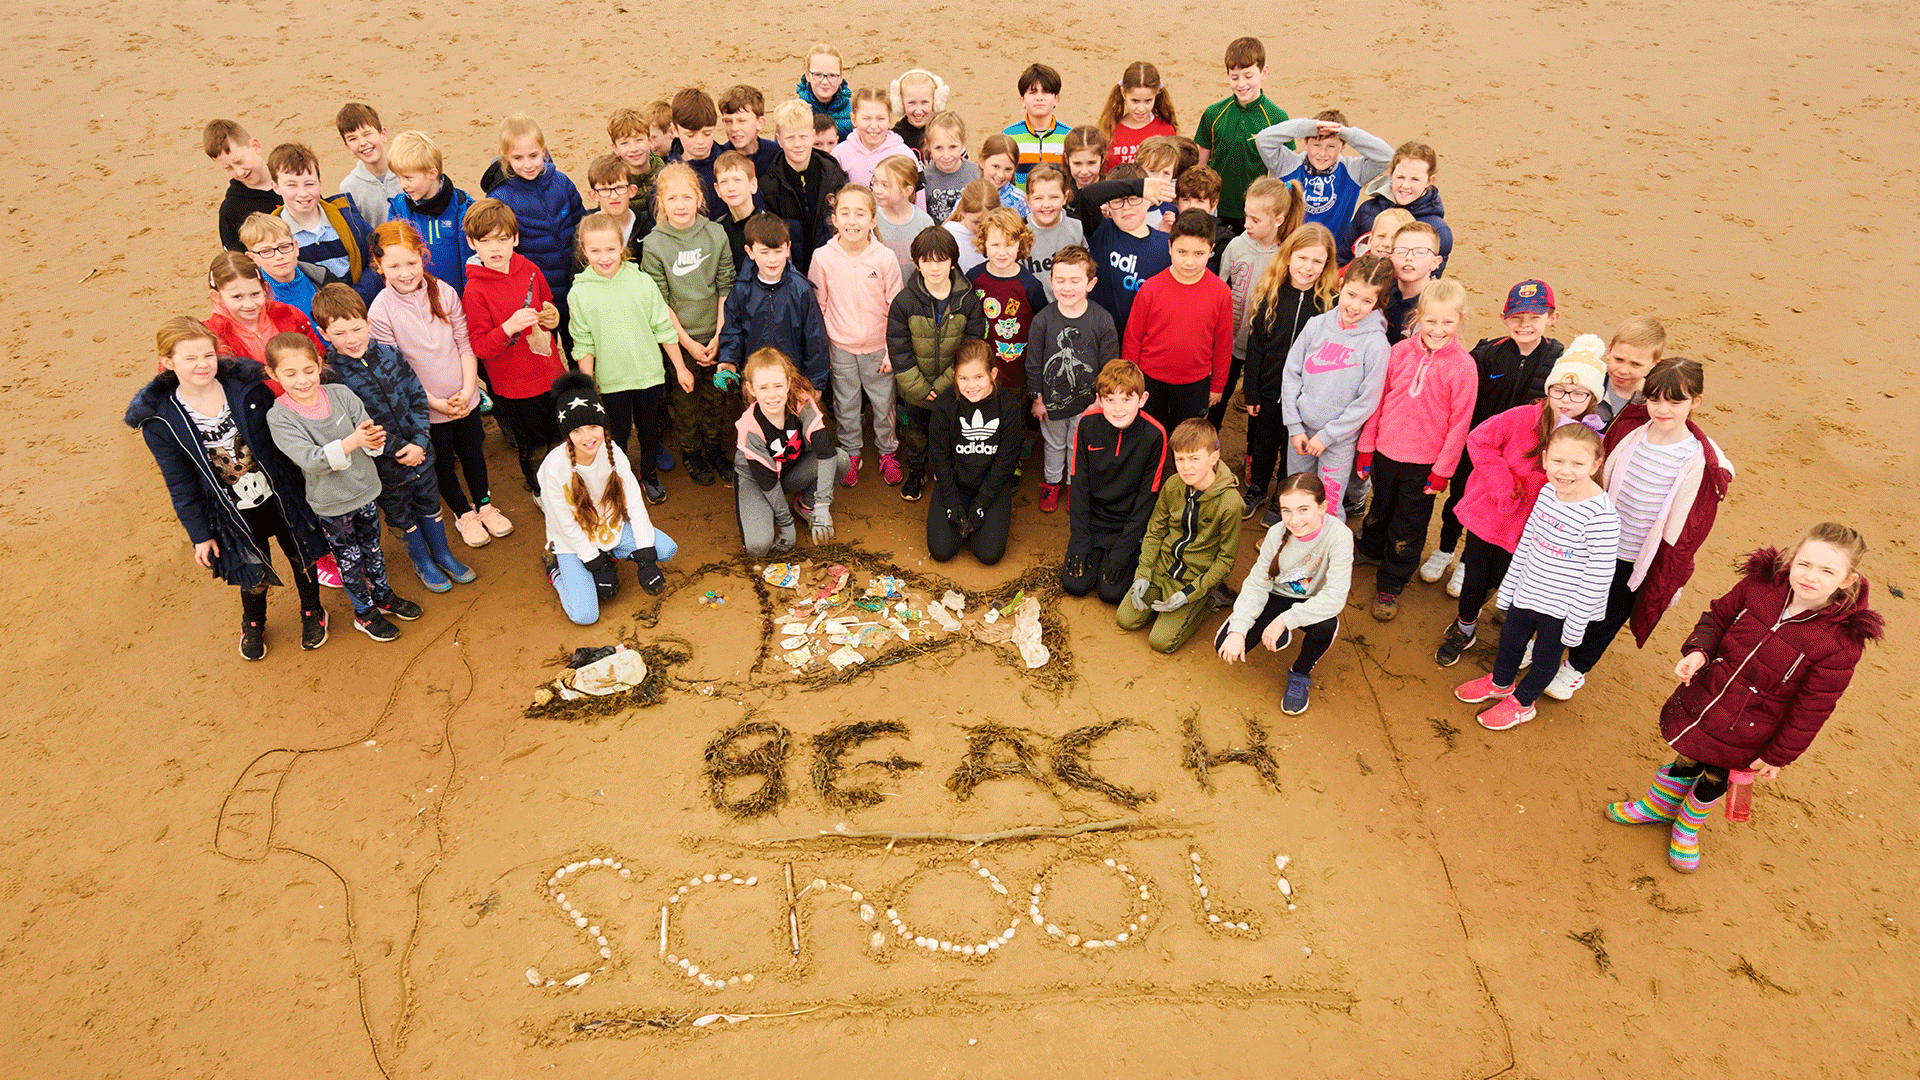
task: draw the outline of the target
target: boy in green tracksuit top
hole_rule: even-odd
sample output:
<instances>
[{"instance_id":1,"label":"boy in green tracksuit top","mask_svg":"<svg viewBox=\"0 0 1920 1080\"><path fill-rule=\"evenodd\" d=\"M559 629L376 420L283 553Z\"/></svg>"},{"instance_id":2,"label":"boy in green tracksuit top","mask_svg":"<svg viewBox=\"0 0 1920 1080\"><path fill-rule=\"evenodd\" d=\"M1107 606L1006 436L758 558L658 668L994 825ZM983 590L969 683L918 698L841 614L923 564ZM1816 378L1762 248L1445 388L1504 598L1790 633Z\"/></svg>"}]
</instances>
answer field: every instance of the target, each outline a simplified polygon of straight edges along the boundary
<instances>
[{"instance_id":1,"label":"boy in green tracksuit top","mask_svg":"<svg viewBox=\"0 0 1920 1080\"><path fill-rule=\"evenodd\" d=\"M1184 644L1214 607L1210 593L1228 579L1236 561L1243 505L1234 476L1221 464L1217 431L1204 418L1193 418L1178 424L1168 441L1177 474L1163 485L1144 534L1135 581L1117 610L1117 624L1124 630L1137 630L1152 623L1148 642L1155 651L1168 655Z\"/></svg>"}]
</instances>

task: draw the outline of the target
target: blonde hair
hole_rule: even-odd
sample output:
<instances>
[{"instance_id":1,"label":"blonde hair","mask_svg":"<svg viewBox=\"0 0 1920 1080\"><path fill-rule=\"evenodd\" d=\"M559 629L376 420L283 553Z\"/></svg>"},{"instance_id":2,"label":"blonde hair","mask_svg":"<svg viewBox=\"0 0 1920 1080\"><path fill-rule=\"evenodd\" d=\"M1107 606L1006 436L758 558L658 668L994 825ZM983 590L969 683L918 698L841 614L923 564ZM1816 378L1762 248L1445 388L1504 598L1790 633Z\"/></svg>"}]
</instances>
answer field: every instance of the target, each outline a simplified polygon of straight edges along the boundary
<instances>
[{"instance_id":1,"label":"blonde hair","mask_svg":"<svg viewBox=\"0 0 1920 1080\"><path fill-rule=\"evenodd\" d=\"M532 137L544 151L547 146L543 132L539 124L525 114L517 113L509 116L502 121L499 130L500 154L504 156L510 152L514 143L523 138Z\"/></svg>"},{"instance_id":2,"label":"blonde hair","mask_svg":"<svg viewBox=\"0 0 1920 1080\"><path fill-rule=\"evenodd\" d=\"M1177 140L1168 136L1153 136L1141 142L1136 153L1135 160L1142 168L1150 172L1166 169L1172 171L1178 171L1181 158L1181 151Z\"/></svg>"},{"instance_id":3,"label":"blonde hair","mask_svg":"<svg viewBox=\"0 0 1920 1080\"><path fill-rule=\"evenodd\" d=\"M428 135L416 130L408 130L394 137L388 149L388 160L391 170L396 173L423 173L429 170L443 171L443 156L440 149Z\"/></svg>"},{"instance_id":4,"label":"blonde hair","mask_svg":"<svg viewBox=\"0 0 1920 1080\"><path fill-rule=\"evenodd\" d=\"M878 216L877 202L868 187L853 183L848 183L840 188L835 194L834 203L836 207L849 198L864 200L871 216ZM886 160L895 160L891 158Z\"/></svg>"},{"instance_id":5,"label":"blonde hair","mask_svg":"<svg viewBox=\"0 0 1920 1080\"><path fill-rule=\"evenodd\" d=\"M576 262L581 265L585 264L585 245L587 237L591 234L609 233L618 238L624 239L624 229L622 223L601 210L594 213L584 215L576 228L575 243L575 253Z\"/></svg>"},{"instance_id":6,"label":"blonde hair","mask_svg":"<svg viewBox=\"0 0 1920 1080\"><path fill-rule=\"evenodd\" d=\"M1017 167L1021 156L1017 145L1011 137L1003 133L995 133L988 136L983 140L980 157L982 163L994 156L1005 156Z\"/></svg>"},{"instance_id":7,"label":"blonde hair","mask_svg":"<svg viewBox=\"0 0 1920 1080\"><path fill-rule=\"evenodd\" d=\"M607 127L610 141L615 142L625 138L645 138L649 136L647 117L638 110L630 108L622 108L617 110L610 116Z\"/></svg>"},{"instance_id":8,"label":"blonde hair","mask_svg":"<svg viewBox=\"0 0 1920 1080\"><path fill-rule=\"evenodd\" d=\"M826 43L817 43L811 47L804 60L810 65L811 58L820 55L829 55L845 64L839 51L831 45Z\"/></svg>"},{"instance_id":9,"label":"blonde hair","mask_svg":"<svg viewBox=\"0 0 1920 1080\"><path fill-rule=\"evenodd\" d=\"M1036 239L1027 224L1015 210L1005 207L998 207L984 212L973 238L973 245L977 253L984 254L990 231L998 230L1006 239L1017 246L1017 258L1024 260L1031 254Z\"/></svg>"},{"instance_id":10,"label":"blonde hair","mask_svg":"<svg viewBox=\"0 0 1920 1080\"><path fill-rule=\"evenodd\" d=\"M179 345L192 340L205 340L213 342L217 351L219 347L218 337L201 322L189 316L177 316L164 321L156 331L155 342L158 355L163 359L170 359Z\"/></svg>"},{"instance_id":11,"label":"blonde hair","mask_svg":"<svg viewBox=\"0 0 1920 1080\"><path fill-rule=\"evenodd\" d=\"M1414 216L1407 210L1396 206L1380 211L1368 233L1369 237L1379 235L1383 224L1391 224L1394 230L1389 236L1396 235L1401 230L1415 221Z\"/></svg>"},{"instance_id":12,"label":"blonde hair","mask_svg":"<svg viewBox=\"0 0 1920 1080\"><path fill-rule=\"evenodd\" d=\"M1560 424L1554 428L1547 441L1546 448L1559 442L1575 442L1588 449L1593 457L1591 478L1597 481L1601 477L1605 456L1604 444L1599 434L1584 423L1573 422Z\"/></svg>"},{"instance_id":13,"label":"blonde hair","mask_svg":"<svg viewBox=\"0 0 1920 1080\"><path fill-rule=\"evenodd\" d=\"M1837 590L1828 600L1828 604L1840 601L1850 604L1857 600L1864 583L1858 575L1858 569L1868 549L1865 539L1856 530L1838 522L1822 522L1808 528L1790 545L1779 548L1774 563L1777 575L1785 577L1799 551L1807 542L1816 541L1832 545L1847 557L1849 574L1854 576L1853 581Z\"/></svg>"},{"instance_id":14,"label":"blonde hair","mask_svg":"<svg viewBox=\"0 0 1920 1080\"><path fill-rule=\"evenodd\" d=\"M568 503L576 522L590 537L599 535L603 528L599 512L579 470L569 469ZM608 518L606 528L625 524L628 518L625 485L614 475L605 486L604 497L608 505ZM575 446L570 435L565 441L569 464L576 466L589 463L577 460ZM611 442L603 442L601 449L611 457Z\"/></svg>"},{"instance_id":15,"label":"blonde hair","mask_svg":"<svg viewBox=\"0 0 1920 1080\"><path fill-rule=\"evenodd\" d=\"M320 365L321 359L313 341L303 332L284 332L271 337L263 347L263 362L269 372L280 371L282 360L290 355L297 356L303 355Z\"/></svg>"},{"instance_id":16,"label":"blonde hair","mask_svg":"<svg viewBox=\"0 0 1920 1080\"><path fill-rule=\"evenodd\" d=\"M967 135L965 122L956 112L945 110L934 113L929 119L925 129L925 136L930 140L936 130L947 131L963 144L966 142Z\"/></svg>"},{"instance_id":17,"label":"blonde hair","mask_svg":"<svg viewBox=\"0 0 1920 1080\"><path fill-rule=\"evenodd\" d=\"M912 157L902 154L895 154L884 159L875 166L874 176L886 175L902 188L910 197L919 186L920 177L919 166Z\"/></svg>"},{"instance_id":18,"label":"blonde hair","mask_svg":"<svg viewBox=\"0 0 1920 1080\"><path fill-rule=\"evenodd\" d=\"M924 69L914 67L891 82L888 89L890 104L893 112L905 116L904 99L906 88L916 85L926 85L932 88L932 104L935 113L945 109L951 90L940 77Z\"/></svg>"},{"instance_id":19,"label":"blonde hair","mask_svg":"<svg viewBox=\"0 0 1920 1080\"><path fill-rule=\"evenodd\" d=\"M886 91L881 88L870 87L857 90L853 93L849 107L850 116L857 114L860 105L871 102L879 105L888 110L888 118L892 120L893 110Z\"/></svg>"},{"instance_id":20,"label":"blonde hair","mask_svg":"<svg viewBox=\"0 0 1920 1080\"><path fill-rule=\"evenodd\" d=\"M982 177L978 177L964 186L952 212L946 220L950 222L960 221L964 214L982 212L1000 207L997 186Z\"/></svg>"},{"instance_id":21,"label":"blonde hair","mask_svg":"<svg viewBox=\"0 0 1920 1080\"><path fill-rule=\"evenodd\" d=\"M1276 301L1282 286L1291 280L1290 258L1300 250L1318 246L1326 250L1326 261L1313 287L1313 295L1322 312L1332 308L1338 292L1340 277L1337 261L1337 248L1331 232L1324 226L1317 223L1308 223L1293 230L1282 243L1263 271L1248 302L1256 318L1264 314L1264 325L1271 327L1277 315Z\"/></svg>"},{"instance_id":22,"label":"blonde hair","mask_svg":"<svg viewBox=\"0 0 1920 1080\"><path fill-rule=\"evenodd\" d=\"M1244 198L1246 203L1260 201L1266 204L1277 219L1276 236L1291 237L1304 223L1305 210L1303 193L1298 182L1282 181L1271 176L1264 176L1256 180L1247 188Z\"/></svg>"},{"instance_id":23,"label":"blonde hair","mask_svg":"<svg viewBox=\"0 0 1920 1080\"><path fill-rule=\"evenodd\" d=\"M1650 350L1655 360L1662 359L1667 340L1667 334L1663 324L1656 318L1650 315L1636 315L1628 318L1617 327L1608 343L1608 349L1619 343Z\"/></svg>"},{"instance_id":24,"label":"blonde hair","mask_svg":"<svg viewBox=\"0 0 1920 1080\"><path fill-rule=\"evenodd\" d=\"M258 212L250 213L238 228L238 237L243 245L250 248L259 243L272 239L291 239L292 233L290 225L280 216Z\"/></svg>"},{"instance_id":25,"label":"blonde hair","mask_svg":"<svg viewBox=\"0 0 1920 1080\"><path fill-rule=\"evenodd\" d=\"M1463 322L1468 313L1467 290L1458 280L1444 278L1429 283L1420 294L1412 312L1412 319L1417 320L1435 307L1452 306L1458 311Z\"/></svg>"},{"instance_id":26,"label":"blonde hair","mask_svg":"<svg viewBox=\"0 0 1920 1080\"><path fill-rule=\"evenodd\" d=\"M682 162L674 162L661 169L655 182L652 203L652 209L656 221L665 222L665 216L663 208L666 189L673 183L683 183L689 186L695 195L697 215L704 215L707 210L704 189L699 177L690 166Z\"/></svg>"},{"instance_id":27,"label":"blonde hair","mask_svg":"<svg viewBox=\"0 0 1920 1080\"><path fill-rule=\"evenodd\" d=\"M807 132L812 132L813 110L807 103L798 99L791 99L780 104L769 114L777 134L781 131L792 128L804 128Z\"/></svg>"}]
</instances>

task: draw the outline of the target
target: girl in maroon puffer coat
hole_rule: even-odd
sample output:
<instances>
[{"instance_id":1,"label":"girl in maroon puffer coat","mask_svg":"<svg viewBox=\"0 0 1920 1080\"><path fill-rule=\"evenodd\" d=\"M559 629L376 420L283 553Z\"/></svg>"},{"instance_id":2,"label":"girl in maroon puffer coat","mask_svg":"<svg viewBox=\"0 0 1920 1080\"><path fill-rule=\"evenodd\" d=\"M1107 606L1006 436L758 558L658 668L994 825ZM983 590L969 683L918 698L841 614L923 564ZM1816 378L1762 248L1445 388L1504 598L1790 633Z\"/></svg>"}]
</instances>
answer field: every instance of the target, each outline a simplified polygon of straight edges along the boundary
<instances>
[{"instance_id":1,"label":"girl in maroon puffer coat","mask_svg":"<svg viewBox=\"0 0 1920 1080\"><path fill-rule=\"evenodd\" d=\"M1662 707L1661 735L1676 752L1675 761L1658 769L1650 789L1638 799L1609 804L1606 816L1621 824L1672 823L1668 860L1677 871L1690 874L1699 864L1698 830L1727 791L1729 770L1751 770L1769 781L1807 749L1851 680L1865 643L1883 636L1883 617L1869 607L1868 582L1856 569L1867 547L1857 531L1830 521L1812 527L1785 553L1769 547L1750 554L1733 589L1710 605L1684 643L1675 674L1681 684Z\"/></svg>"}]
</instances>

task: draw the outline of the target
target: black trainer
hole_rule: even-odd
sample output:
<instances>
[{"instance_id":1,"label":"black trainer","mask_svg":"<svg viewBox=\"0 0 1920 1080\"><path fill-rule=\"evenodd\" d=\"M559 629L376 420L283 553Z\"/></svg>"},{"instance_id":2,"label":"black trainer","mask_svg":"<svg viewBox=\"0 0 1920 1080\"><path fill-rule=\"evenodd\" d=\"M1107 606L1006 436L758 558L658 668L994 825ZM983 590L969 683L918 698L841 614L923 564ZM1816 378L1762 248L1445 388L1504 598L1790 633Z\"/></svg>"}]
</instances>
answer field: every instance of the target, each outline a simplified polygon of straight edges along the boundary
<instances>
[{"instance_id":1,"label":"black trainer","mask_svg":"<svg viewBox=\"0 0 1920 1080\"><path fill-rule=\"evenodd\" d=\"M667 497L667 492L657 476L642 476L642 483L643 491L648 504L657 505L664 502Z\"/></svg>"},{"instance_id":2,"label":"black trainer","mask_svg":"<svg viewBox=\"0 0 1920 1080\"><path fill-rule=\"evenodd\" d=\"M240 656L249 661L259 661L265 657L264 624L262 620L243 620L239 646Z\"/></svg>"},{"instance_id":3,"label":"black trainer","mask_svg":"<svg viewBox=\"0 0 1920 1080\"><path fill-rule=\"evenodd\" d=\"M355 627L377 642L390 642L400 636L400 630L395 626L377 608L365 615L356 614L354 621Z\"/></svg>"},{"instance_id":4,"label":"black trainer","mask_svg":"<svg viewBox=\"0 0 1920 1080\"><path fill-rule=\"evenodd\" d=\"M380 613L408 621L418 620L422 615L424 610L417 604L390 593L386 598L374 601L376 608Z\"/></svg>"},{"instance_id":5,"label":"black trainer","mask_svg":"<svg viewBox=\"0 0 1920 1080\"><path fill-rule=\"evenodd\" d=\"M682 458L689 479L701 486L712 486L718 478L703 454L691 451L683 451Z\"/></svg>"},{"instance_id":6,"label":"black trainer","mask_svg":"<svg viewBox=\"0 0 1920 1080\"><path fill-rule=\"evenodd\" d=\"M720 483L732 487L736 480L733 460L727 452L717 447L707 449L706 459Z\"/></svg>"},{"instance_id":7,"label":"black trainer","mask_svg":"<svg viewBox=\"0 0 1920 1080\"><path fill-rule=\"evenodd\" d=\"M318 648L328 640L328 619L325 609L302 610L301 616L302 622L301 649L310 651Z\"/></svg>"},{"instance_id":8,"label":"black trainer","mask_svg":"<svg viewBox=\"0 0 1920 1080\"><path fill-rule=\"evenodd\" d=\"M909 466L901 487L901 495L903 500L911 502L917 501L922 497L924 482L924 471Z\"/></svg>"},{"instance_id":9,"label":"black trainer","mask_svg":"<svg viewBox=\"0 0 1920 1080\"><path fill-rule=\"evenodd\" d=\"M1458 622L1454 620L1447 628L1444 639L1435 654L1436 663L1443 667L1451 666L1459 660L1464 651L1475 643L1478 634L1474 632L1465 632L1460 629Z\"/></svg>"},{"instance_id":10,"label":"black trainer","mask_svg":"<svg viewBox=\"0 0 1920 1080\"><path fill-rule=\"evenodd\" d=\"M1266 501L1267 495L1263 488L1253 487L1245 493L1242 517L1243 521L1250 519L1259 512L1262 504Z\"/></svg>"}]
</instances>

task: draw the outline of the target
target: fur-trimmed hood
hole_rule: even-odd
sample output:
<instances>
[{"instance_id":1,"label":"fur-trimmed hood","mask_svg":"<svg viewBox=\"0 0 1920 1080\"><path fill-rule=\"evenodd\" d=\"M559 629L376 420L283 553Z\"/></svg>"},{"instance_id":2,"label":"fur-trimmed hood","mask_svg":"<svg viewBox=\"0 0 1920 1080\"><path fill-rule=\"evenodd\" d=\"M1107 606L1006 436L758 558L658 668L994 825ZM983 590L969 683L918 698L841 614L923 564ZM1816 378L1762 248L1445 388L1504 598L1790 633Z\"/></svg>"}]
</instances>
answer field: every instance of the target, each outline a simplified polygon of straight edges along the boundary
<instances>
[{"instance_id":1,"label":"fur-trimmed hood","mask_svg":"<svg viewBox=\"0 0 1920 1080\"><path fill-rule=\"evenodd\" d=\"M162 403L176 391L179 385L179 378L172 370L165 370L158 374L136 393L129 403L122 420L127 426L137 428L145 421L156 416ZM266 382L267 374L264 365L249 358L222 356L218 358L217 378L223 382L232 382L243 386Z\"/></svg>"},{"instance_id":2,"label":"fur-trimmed hood","mask_svg":"<svg viewBox=\"0 0 1920 1080\"><path fill-rule=\"evenodd\" d=\"M1884 616L1869 606L1870 581L1862 574L1858 593L1850 600L1832 604L1815 614L1817 620L1833 621L1836 630L1857 643L1882 640L1884 633ZM1770 545L1752 552L1740 567L1741 575L1772 586L1788 585L1788 575L1780 564L1780 552Z\"/></svg>"}]
</instances>

